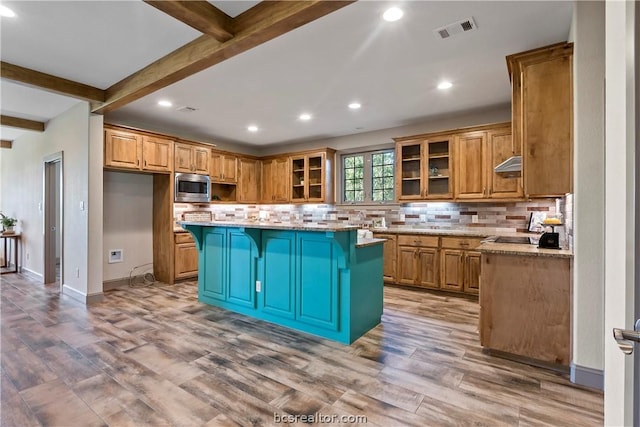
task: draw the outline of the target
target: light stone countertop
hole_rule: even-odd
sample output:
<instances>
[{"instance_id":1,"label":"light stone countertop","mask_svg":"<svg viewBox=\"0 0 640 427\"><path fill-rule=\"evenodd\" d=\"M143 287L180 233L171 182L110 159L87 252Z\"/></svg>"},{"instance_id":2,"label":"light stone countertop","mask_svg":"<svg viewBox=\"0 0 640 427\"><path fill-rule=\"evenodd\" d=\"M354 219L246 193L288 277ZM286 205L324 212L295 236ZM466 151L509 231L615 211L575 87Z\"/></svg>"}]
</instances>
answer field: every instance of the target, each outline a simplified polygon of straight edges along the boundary
<instances>
[{"instance_id":1,"label":"light stone countertop","mask_svg":"<svg viewBox=\"0 0 640 427\"><path fill-rule=\"evenodd\" d=\"M485 253L528 256L554 257L563 258L572 258L573 254L572 251L564 249L550 249L538 248L538 246L534 244L522 244L500 243L496 243L491 241L487 241L479 246L475 250Z\"/></svg>"},{"instance_id":2,"label":"light stone countertop","mask_svg":"<svg viewBox=\"0 0 640 427\"><path fill-rule=\"evenodd\" d=\"M242 221L222 221L200 222L184 221L178 222L178 224L187 225L229 227L257 228L264 229L288 230L303 231L345 231L356 230L360 227L354 225L338 224L296 223L261 222L259 221Z\"/></svg>"}]
</instances>

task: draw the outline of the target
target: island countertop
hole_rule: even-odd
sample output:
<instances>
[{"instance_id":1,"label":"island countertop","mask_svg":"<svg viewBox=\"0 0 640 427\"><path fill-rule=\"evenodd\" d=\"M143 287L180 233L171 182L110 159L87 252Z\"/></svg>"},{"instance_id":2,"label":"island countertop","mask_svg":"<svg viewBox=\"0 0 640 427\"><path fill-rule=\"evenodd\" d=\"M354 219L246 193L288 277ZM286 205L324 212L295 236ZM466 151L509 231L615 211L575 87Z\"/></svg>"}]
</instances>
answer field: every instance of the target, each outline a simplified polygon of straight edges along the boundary
<instances>
[{"instance_id":1,"label":"island countertop","mask_svg":"<svg viewBox=\"0 0 640 427\"><path fill-rule=\"evenodd\" d=\"M232 221L213 221L209 222L187 221L179 221L178 224L183 225L195 225L200 226L237 227L282 230L305 231L345 231L356 230L360 227L354 225L338 224L327 224L309 223L297 222L293 223L289 222L284 223L282 222L255 221L247 220L236 220Z\"/></svg>"}]
</instances>

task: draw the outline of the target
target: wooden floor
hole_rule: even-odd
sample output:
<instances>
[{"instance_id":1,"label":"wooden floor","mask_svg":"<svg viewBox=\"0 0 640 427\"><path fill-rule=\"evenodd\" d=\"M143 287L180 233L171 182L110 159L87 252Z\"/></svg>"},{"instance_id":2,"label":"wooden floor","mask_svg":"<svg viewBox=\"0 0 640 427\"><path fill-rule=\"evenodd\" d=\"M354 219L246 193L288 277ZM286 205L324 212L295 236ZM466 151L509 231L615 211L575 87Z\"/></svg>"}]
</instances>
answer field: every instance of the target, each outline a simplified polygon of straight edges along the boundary
<instances>
[{"instance_id":1,"label":"wooden floor","mask_svg":"<svg viewBox=\"0 0 640 427\"><path fill-rule=\"evenodd\" d=\"M477 341L478 303L470 300L392 287L385 289L384 322L349 347L198 303L195 283L109 291L104 302L86 307L58 293L56 286L45 286L20 275L2 275L1 420L1 426L179 426L276 425L290 415L315 415L319 425L350 425L357 415L366 417L366 426L515 425L559 425L586 426L603 424L603 394L572 386L565 376L483 354Z\"/></svg>"}]
</instances>

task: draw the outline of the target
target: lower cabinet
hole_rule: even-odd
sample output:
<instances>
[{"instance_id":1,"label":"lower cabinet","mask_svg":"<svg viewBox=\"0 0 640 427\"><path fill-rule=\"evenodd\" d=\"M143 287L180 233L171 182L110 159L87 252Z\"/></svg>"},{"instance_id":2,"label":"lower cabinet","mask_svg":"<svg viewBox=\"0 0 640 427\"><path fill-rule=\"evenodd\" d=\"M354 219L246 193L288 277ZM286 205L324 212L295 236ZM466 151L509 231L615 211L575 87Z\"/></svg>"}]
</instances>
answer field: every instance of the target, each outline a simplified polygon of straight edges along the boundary
<instances>
[{"instance_id":1,"label":"lower cabinet","mask_svg":"<svg viewBox=\"0 0 640 427\"><path fill-rule=\"evenodd\" d=\"M270 314L291 319L295 318L295 292L296 280L295 251L296 241L294 232L286 232L265 230L262 234L263 272L263 280L270 285L261 290L261 303L263 311Z\"/></svg>"},{"instance_id":2,"label":"lower cabinet","mask_svg":"<svg viewBox=\"0 0 640 427\"><path fill-rule=\"evenodd\" d=\"M480 252L473 250L481 243L481 238L469 237L450 237L446 236L376 233L374 237L387 239L384 248L384 282L433 289L439 289L456 292L475 294L479 294L480 272Z\"/></svg>"},{"instance_id":3,"label":"lower cabinet","mask_svg":"<svg viewBox=\"0 0 640 427\"><path fill-rule=\"evenodd\" d=\"M198 252L193 239L189 233L174 233L175 237L174 252L174 276L176 280L198 277Z\"/></svg>"},{"instance_id":4,"label":"lower cabinet","mask_svg":"<svg viewBox=\"0 0 640 427\"><path fill-rule=\"evenodd\" d=\"M397 240L396 235L390 234L378 234L376 233L374 237L379 238L386 239L383 245L383 281L388 282L394 283L396 280L396 244Z\"/></svg>"},{"instance_id":5,"label":"lower cabinet","mask_svg":"<svg viewBox=\"0 0 640 427\"><path fill-rule=\"evenodd\" d=\"M477 294L479 290L480 262L480 253L473 250L480 245L481 238L465 238L443 237L441 244L441 280L440 284L442 289L458 292L464 292Z\"/></svg>"},{"instance_id":6,"label":"lower cabinet","mask_svg":"<svg viewBox=\"0 0 640 427\"><path fill-rule=\"evenodd\" d=\"M397 239L397 283L435 289L439 288L438 271L438 257L439 237L435 236L405 235L399 235Z\"/></svg>"}]
</instances>

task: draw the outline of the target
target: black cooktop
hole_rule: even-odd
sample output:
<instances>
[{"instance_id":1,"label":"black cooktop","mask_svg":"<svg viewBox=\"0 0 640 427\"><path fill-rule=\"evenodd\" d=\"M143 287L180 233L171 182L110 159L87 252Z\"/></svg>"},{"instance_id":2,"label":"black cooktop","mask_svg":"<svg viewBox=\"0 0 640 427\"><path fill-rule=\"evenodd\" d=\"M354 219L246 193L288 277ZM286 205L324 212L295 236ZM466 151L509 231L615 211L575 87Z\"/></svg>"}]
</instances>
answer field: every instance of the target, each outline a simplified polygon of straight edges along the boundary
<instances>
[{"instance_id":1,"label":"black cooktop","mask_svg":"<svg viewBox=\"0 0 640 427\"><path fill-rule=\"evenodd\" d=\"M530 237L510 237L500 236L494 241L497 243L502 243L521 244L532 244L531 239Z\"/></svg>"}]
</instances>

